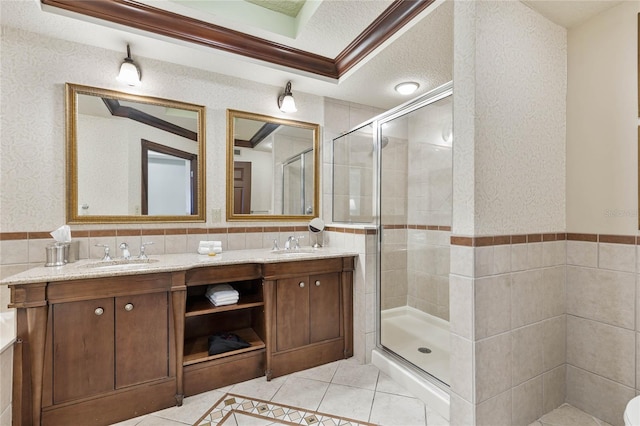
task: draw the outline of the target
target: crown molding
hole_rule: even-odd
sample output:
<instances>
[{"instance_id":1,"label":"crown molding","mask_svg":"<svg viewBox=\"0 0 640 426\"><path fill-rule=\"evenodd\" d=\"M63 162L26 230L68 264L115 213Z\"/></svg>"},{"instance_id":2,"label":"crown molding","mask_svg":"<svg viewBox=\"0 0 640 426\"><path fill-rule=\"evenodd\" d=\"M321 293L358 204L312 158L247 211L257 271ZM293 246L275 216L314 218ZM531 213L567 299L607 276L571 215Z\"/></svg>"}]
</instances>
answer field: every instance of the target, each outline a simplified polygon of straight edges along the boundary
<instances>
[{"instance_id":1,"label":"crown molding","mask_svg":"<svg viewBox=\"0 0 640 426\"><path fill-rule=\"evenodd\" d=\"M329 78L338 79L352 68L436 0L396 0L334 59L297 49L257 37L130 0L41 0L41 5L53 7L164 36L201 45L258 60L263 61Z\"/></svg>"}]
</instances>

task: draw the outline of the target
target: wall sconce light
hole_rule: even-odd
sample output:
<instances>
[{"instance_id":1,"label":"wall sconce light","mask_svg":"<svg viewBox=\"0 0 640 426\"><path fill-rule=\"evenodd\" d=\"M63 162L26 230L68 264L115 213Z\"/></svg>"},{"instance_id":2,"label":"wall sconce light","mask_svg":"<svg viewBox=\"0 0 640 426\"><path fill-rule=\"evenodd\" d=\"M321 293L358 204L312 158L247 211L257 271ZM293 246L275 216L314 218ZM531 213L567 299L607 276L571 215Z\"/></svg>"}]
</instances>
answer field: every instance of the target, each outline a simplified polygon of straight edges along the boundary
<instances>
[{"instance_id":1,"label":"wall sconce light","mask_svg":"<svg viewBox=\"0 0 640 426\"><path fill-rule=\"evenodd\" d=\"M284 93L278 97L278 106L281 111L286 113L295 112L298 110L295 104L295 101L291 92L291 83L292 82L288 81L285 87Z\"/></svg>"},{"instance_id":2,"label":"wall sconce light","mask_svg":"<svg viewBox=\"0 0 640 426\"><path fill-rule=\"evenodd\" d=\"M419 88L419 84L416 82L404 82L395 86L395 90L399 93L403 95L408 95L413 93Z\"/></svg>"},{"instance_id":3,"label":"wall sconce light","mask_svg":"<svg viewBox=\"0 0 640 426\"><path fill-rule=\"evenodd\" d=\"M117 80L131 86L139 86L141 83L141 75L140 70L134 62L131 57L130 52L130 47L127 43L127 56L121 65L119 75L117 76Z\"/></svg>"}]
</instances>

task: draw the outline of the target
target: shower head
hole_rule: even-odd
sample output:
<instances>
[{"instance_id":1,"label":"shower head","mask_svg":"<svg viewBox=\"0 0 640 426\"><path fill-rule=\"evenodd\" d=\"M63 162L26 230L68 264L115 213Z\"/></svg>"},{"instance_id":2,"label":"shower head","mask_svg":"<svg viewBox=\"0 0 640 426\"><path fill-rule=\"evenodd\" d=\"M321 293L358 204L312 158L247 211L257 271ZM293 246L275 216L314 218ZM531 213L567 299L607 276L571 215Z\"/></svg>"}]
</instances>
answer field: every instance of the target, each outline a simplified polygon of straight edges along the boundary
<instances>
[{"instance_id":1,"label":"shower head","mask_svg":"<svg viewBox=\"0 0 640 426\"><path fill-rule=\"evenodd\" d=\"M385 136L383 136L380 140L380 145L381 149L383 149L387 146L389 142L389 138ZM375 140L372 145L372 152L375 152L377 144L376 145Z\"/></svg>"}]
</instances>

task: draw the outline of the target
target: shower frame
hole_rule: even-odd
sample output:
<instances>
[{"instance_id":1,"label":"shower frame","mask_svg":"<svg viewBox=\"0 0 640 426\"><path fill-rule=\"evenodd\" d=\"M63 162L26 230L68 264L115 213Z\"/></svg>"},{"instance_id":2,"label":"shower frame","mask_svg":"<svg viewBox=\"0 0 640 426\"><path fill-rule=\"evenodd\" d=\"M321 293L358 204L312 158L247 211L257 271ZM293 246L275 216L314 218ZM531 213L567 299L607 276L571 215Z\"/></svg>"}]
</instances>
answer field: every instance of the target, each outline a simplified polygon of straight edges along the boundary
<instances>
[{"instance_id":1,"label":"shower frame","mask_svg":"<svg viewBox=\"0 0 640 426\"><path fill-rule=\"evenodd\" d=\"M453 83L449 82L358 125L348 133L368 125L372 125L375 163L374 162L375 178L374 186L375 190L374 223L377 229L375 277L376 283L375 313L376 335L376 349L425 380L447 393L449 392L449 385L443 382L436 377L423 370L399 355L383 346L381 340L381 275L382 242L383 237L382 226L382 199L381 195L382 169L382 150L384 146L380 139L382 125L395 119L443 99L453 94Z\"/></svg>"},{"instance_id":2,"label":"shower frame","mask_svg":"<svg viewBox=\"0 0 640 426\"><path fill-rule=\"evenodd\" d=\"M344 137L368 126L372 126L372 141L374 153L373 167L374 171L374 195L373 218L369 221L359 221L335 219L335 205L333 209L333 221L354 224L359 223L364 225L373 224L376 228L377 234L375 253L376 263L375 270L375 285L376 291L375 306L376 318L375 316L376 335L375 348L371 357L390 360L419 379L413 387L418 393L420 399L437 405L441 414L448 410L449 402L449 385L423 370L392 351L381 345L381 290L382 224L382 200L381 193L382 171L382 149L385 145L380 139L382 125L404 115L453 95L453 82L448 82L428 92L359 124L333 139L333 143ZM335 195L335 176L334 174L333 191Z\"/></svg>"}]
</instances>

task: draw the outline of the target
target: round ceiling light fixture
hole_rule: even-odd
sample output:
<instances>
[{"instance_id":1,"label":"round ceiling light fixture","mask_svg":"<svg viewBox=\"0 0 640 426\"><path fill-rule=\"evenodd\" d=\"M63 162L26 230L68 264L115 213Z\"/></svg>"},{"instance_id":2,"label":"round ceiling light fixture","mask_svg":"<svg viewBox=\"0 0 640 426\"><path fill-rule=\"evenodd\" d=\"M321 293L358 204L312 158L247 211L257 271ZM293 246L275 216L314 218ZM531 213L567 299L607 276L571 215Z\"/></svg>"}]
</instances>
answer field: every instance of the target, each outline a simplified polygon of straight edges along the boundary
<instances>
[{"instance_id":1,"label":"round ceiling light fixture","mask_svg":"<svg viewBox=\"0 0 640 426\"><path fill-rule=\"evenodd\" d=\"M403 95L409 95L415 92L419 87L419 83L415 82L404 82L395 86L395 90L399 93Z\"/></svg>"}]
</instances>

